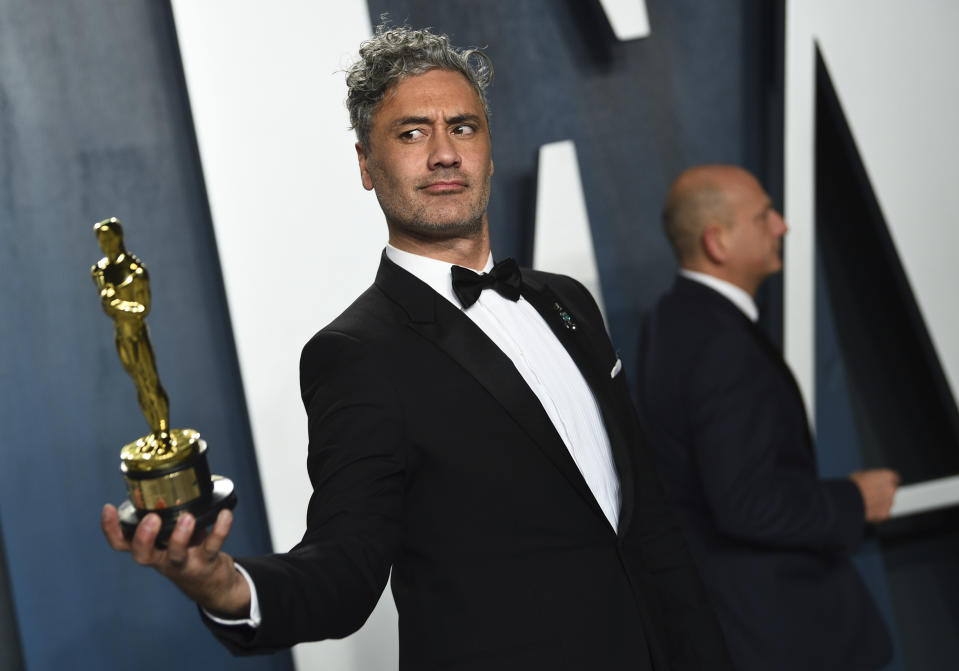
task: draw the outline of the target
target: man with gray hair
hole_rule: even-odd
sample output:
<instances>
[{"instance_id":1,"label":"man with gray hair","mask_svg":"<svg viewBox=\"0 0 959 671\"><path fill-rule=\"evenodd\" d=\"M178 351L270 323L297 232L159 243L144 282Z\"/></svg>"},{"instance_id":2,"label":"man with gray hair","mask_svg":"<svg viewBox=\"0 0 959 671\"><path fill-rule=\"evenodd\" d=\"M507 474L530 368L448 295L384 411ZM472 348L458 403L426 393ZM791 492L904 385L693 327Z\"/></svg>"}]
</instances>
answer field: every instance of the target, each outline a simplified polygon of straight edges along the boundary
<instances>
[{"instance_id":1,"label":"man with gray hair","mask_svg":"<svg viewBox=\"0 0 959 671\"><path fill-rule=\"evenodd\" d=\"M729 669L724 642L680 532L649 462L618 359L595 303L580 283L563 276L521 269L509 258L493 265L486 211L493 168L485 90L492 73L485 55L452 48L446 37L407 28L381 28L361 48L359 62L348 71L349 102L362 185L376 193L390 234L374 284L305 346L301 361L301 390L309 421L308 469L313 488L303 540L287 553L235 560L220 550L233 517L225 510L205 539L190 544L196 522L184 514L165 549L154 548L159 520L147 515L130 543L123 539L112 506L104 508L103 529L112 546L159 570L200 605L214 634L238 654L271 650L304 641L347 636L364 624L389 578L400 618L400 669L557 670Z\"/></svg>"},{"instance_id":2,"label":"man with gray hair","mask_svg":"<svg viewBox=\"0 0 959 671\"><path fill-rule=\"evenodd\" d=\"M781 269L780 246L788 227L754 176L739 167L707 164L685 170L671 186L664 209L664 227L681 269L675 285L648 314L641 329L637 378L642 415L667 496L676 507L722 625L736 668L745 671L845 671L882 668L892 655L886 627L848 556L861 544L867 523L887 519L899 476L887 469L860 470L846 478L820 479L800 391L780 354L757 326L758 311L753 298L763 280Z\"/></svg>"}]
</instances>

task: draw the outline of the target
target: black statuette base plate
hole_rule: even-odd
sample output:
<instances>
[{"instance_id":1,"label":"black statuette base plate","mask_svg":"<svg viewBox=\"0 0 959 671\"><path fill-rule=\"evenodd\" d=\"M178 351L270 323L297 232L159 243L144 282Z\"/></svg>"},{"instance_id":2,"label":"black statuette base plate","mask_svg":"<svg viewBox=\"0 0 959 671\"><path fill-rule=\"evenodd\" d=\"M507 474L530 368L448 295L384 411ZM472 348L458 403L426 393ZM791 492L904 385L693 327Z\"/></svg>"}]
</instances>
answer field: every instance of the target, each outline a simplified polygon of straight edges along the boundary
<instances>
[{"instance_id":1,"label":"black statuette base plate","mask_svg":"<svg viewBox=\"0 0 959 671\"><path fill-rule=\"evenodd\" d=\"M132 539L138 525L146 515L152 512L161 517L161 528L157 538L157 546L164 547L175 526L180 515L185 512L191 513L196 519L195 531L198 531L212 525L220 511L225 508L233 509L237 503L237 498L232 480L214 475L212 495L208 498L195 501L187 505L167 510L138 510L128 498L118 508L119 520L124 536L128 540Z\"/></svg>"}]
</instances>

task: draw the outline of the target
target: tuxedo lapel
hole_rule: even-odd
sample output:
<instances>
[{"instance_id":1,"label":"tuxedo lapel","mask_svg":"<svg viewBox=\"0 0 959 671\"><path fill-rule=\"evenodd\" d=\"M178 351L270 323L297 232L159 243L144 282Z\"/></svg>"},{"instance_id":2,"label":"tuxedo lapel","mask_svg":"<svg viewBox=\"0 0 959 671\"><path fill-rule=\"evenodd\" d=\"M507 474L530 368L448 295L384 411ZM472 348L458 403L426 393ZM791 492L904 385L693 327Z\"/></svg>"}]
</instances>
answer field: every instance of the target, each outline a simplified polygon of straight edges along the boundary
<instances>
[{"instance_id":1,"label":"tuxedo lapel","mask_svg":"<svg viewBox=\"0 0 959 671\"><path fill-rule=\"evenodd\" d=\"M510 360L474 323L452 304L414 276L394 264L384 256L376 280L376 285L406 310L410 320L408 326L435 345L458 363L475 378L529 436L532 441L561 472L575 489L598 515L605 516L540 402Z\"/></svg>"},{"instance_id":2,"label":"tuxedo lapel","mask_svg":"<svg viewBox=\"0 0 959 671\"><path fill-rule=\"evenodd\" d=\"M601 412L620 482L621 502L618 533L622 534L628 527L632 512L634 482L630 446L627 438L622 432L622 427L627 425L620 416L613 396L609 368L596 353L602 350L598 344L606 339L605 333L597 333L597 325L589 323L570 311L550 287L524 276L522 296L538 311L574 361L593 393Z\"/></svg>"}]
</instances>

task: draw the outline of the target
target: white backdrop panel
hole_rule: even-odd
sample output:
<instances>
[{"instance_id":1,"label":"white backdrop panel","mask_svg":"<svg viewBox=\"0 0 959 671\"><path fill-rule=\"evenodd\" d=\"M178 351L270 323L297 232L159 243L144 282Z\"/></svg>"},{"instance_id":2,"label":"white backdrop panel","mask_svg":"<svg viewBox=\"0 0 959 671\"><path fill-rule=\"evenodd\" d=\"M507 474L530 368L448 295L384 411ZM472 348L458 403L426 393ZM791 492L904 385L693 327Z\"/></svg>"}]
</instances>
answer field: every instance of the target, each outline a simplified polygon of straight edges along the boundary
<instances>
[{"instance_id":1,"label":"white backdrop panel","mask_svg":"<svg viewBox=\"0 0 959 671\"><path fill-rule=\"evenodd\" d=\"M590 225L574 141L567 140L544 145L539 149L533 263L534 269L570 275L583 283L596 300L605 319L606 315Z\"/></svg>"},{"instance_id":2,"label":"white backdrop panel","mask_svg":"<svg viewBox=\"0 0 959 671\"><path fill-rule=\"evenodd\" d=\"M786 353L797 374L808 403L812 406L814 385L813 252L814 41L818 41L891 234L955 398L959 389L959 317L953 291L959 284L959 266L953 257L959 245L959 228L955 224L954 184L959 183L959 135L955 128L954 111L959 105L959 80L952 71L959 60L959 43L953 38L959 29L959 4L948 0L920 0L915 2L862 0L787 2L786 143L786 213L791 229L786 248Z\"/></svg>"},{"instance_id":3,"label":"white backdrop panel","mask_svg":"<svg viewBox=\"0 0 959 671\"><path fill-rule=\"evenodd\" d=\"M616 36L620 41L624 41L646 37L650 34L650 29L645 0L600 0L604 11Z\"/></svg>"},{"instance_id":4,"label":"white backdrop panel","mask_svg":"<svg viewBox=\"0 0 959 671\"><path fill-rule=\"evenodd\" d=\"M959 285L959 268L955 257L959 244L955 197L959 174L959 139L954 111L959 108L959 81L954 72L959 59L959 3L946 1L896 2L862 3L862 12L840 14L840 20L823 23L817 35L828 67L905 270L955 398L959 389L959 316L954 289Z\"/></svg>"},{"instance_id":5,"label":"white backdrop panel","mask_svg":"<svg viewBox=\"0 0 959 671\"><path fill-rule=\"evenodd\" d=\"M332 319L372 282L387 232L374 196L361 188L346 109L343 69L350 63L360 42L372 33L366 3L359 0L332 3L301 0L266 3L250 0L173 0L173 8L209 198L274 547L285 551L301 538L310 490L305 468L307 438L305 417L298 391L298 360L301 347L314 332ZM397 668L396 612L388 591L362 632L345 640L297 646L293 654L298 667L348 671Z\"/></svg>"}]
</instances>

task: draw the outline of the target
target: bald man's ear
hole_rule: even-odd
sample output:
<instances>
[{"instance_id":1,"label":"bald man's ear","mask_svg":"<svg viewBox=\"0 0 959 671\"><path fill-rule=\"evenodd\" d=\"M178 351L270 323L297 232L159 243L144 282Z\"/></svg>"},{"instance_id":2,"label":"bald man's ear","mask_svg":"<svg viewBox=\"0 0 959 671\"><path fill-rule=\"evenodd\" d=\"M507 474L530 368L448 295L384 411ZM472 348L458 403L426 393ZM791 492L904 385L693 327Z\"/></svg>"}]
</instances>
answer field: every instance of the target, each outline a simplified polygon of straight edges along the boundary
<instances>
[{"instance_id":1,"label":"bald man's ear","mask_svg":"<svg viewBox=\"0 0 959 671\"><path fill-rule=\"evenodd\" d=\"M368 153L360 142L355 142L355 149L357 154L363 187L367 190L373 190L374 186L370 173L368 163L369 160Z\"/></svg>"},{"instance_id":2,"label":"bald man's ear","mask_svg":"<svg viewBox=\"0 0 959 671\"><path fill-rule=\"evenodd\" d=\"M703 252L707 259L717 265L721 265L726 261L728 254L725 237L725 228L719 224L714 224L706 227L703 232L701 242Z\"/></svg>"}]
</instances>

